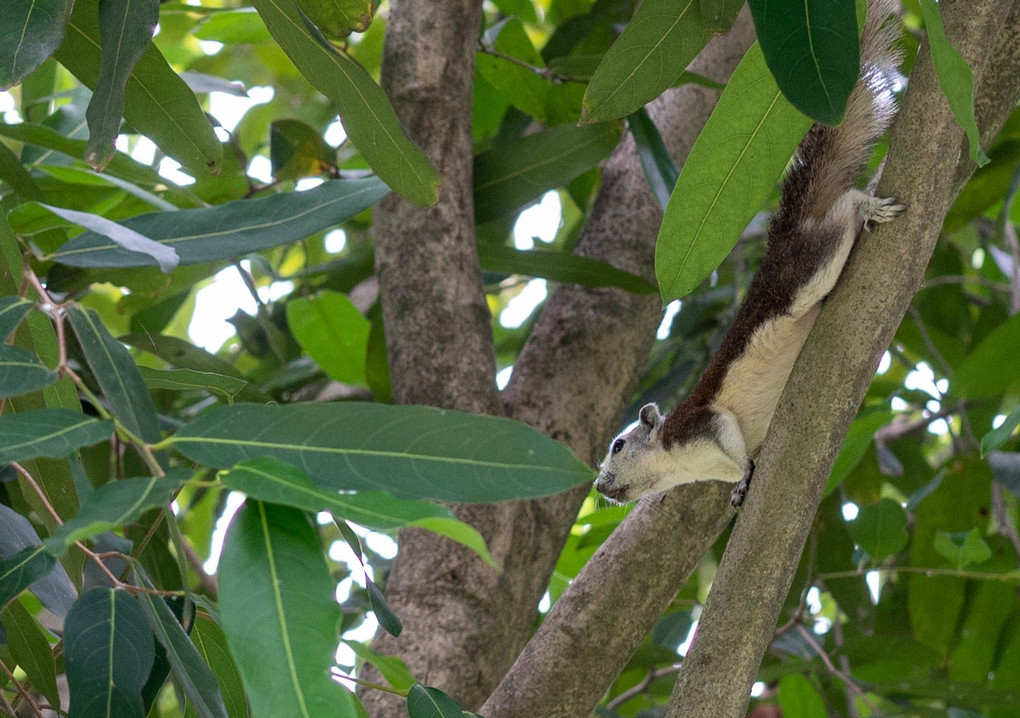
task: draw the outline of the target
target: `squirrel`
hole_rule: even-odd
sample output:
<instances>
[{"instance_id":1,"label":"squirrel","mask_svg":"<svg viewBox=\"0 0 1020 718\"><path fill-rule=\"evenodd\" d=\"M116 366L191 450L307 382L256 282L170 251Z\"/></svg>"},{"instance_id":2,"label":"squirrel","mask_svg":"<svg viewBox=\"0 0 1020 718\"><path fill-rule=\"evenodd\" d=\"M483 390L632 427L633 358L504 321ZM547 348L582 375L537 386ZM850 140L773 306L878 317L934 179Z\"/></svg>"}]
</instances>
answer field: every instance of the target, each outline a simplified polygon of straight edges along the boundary
<instances>
[{"instance_id":1,"label":"squirrel","mask_svg":"<svg viewBox=\"0 0 1020 718\"><path fill-rule=\"evenodd\" d=\"M861 77L849 97L843 122L835 128L815 123L800 144L782 187L780 204L769 223L766 253L724 340L692 393L665 418L654 402L641 408L637 424L613 439L594 486L609 499L620 504L691 481L720 480L735 483L731 503L737 508L746 496L757 455L794 364L825 299L838 280L859 230L894 219L905 209L892 198L877 198L855 188L855 182L895 113L892 85L899 54L893 47L899 31L897 22L885 22L894 11L893 0L868 0L868 16L861 35Z\"/></svg>"}]
</instances>

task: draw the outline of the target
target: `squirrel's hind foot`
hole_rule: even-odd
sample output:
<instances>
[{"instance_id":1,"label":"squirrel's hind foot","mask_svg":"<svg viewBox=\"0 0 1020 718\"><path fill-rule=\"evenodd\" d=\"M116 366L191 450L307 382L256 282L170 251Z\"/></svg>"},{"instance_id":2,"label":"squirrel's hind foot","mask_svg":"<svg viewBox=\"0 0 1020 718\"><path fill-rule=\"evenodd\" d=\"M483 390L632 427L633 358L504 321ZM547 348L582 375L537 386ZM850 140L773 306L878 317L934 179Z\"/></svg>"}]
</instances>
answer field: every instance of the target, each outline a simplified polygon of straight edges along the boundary
<instances>
[{"instance_id":1,"label":"squirrel's hind foot","mask_svg":"<svg viewBox=\"0 0 1020 718\"><path fill-rule=\"evenodd\" d=\"M896 203L896 198L892 197L885 198L869 197L860 204L860 212L863 219L863 230L871 232L875 225L891 221L899 216L904 211L905 206Z\"/></svg>"}]
</instances>

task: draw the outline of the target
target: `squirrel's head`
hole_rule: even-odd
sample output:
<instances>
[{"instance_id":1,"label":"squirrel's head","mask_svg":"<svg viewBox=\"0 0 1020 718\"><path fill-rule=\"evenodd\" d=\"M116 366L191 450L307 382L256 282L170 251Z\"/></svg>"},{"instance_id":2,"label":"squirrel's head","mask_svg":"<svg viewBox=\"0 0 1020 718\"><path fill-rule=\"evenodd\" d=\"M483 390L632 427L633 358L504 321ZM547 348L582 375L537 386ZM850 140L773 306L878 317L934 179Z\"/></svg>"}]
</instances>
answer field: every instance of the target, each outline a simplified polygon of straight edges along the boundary
<instances>
[{"instance_id":1,"label":"squirrel's head","mask_svg":"<svg viewBox=\"0 0 1020 718\"><path fill-rule=\"evenodd\" d=\"M600 465L600 472L594 487L607 498L620 503L632 501L645 494L663 490L672 485L669 481L669 453L661 443L661 430L664 419L656 404L650 402L639 411L639 420L633 427L614 438L606 457Z\"/></svg>"},{"instance_id":2,"label":"squirrel's head","mask_svg":"<svg viewBox=\"0 0 1020 718\"><path fill-rule=\"evenodd\" d=\"M662 435L664 418L656 404L647 404L640 410L638 423L613 439L594 487L610 500L621 503L634 501L645 495L663 491L679 484L707 480L739 481L745 473L748 460L742 436L732 414L713 408L699 416L702 430L685 439L675 440L667 450Z\"/></svg>"}]
</instances>

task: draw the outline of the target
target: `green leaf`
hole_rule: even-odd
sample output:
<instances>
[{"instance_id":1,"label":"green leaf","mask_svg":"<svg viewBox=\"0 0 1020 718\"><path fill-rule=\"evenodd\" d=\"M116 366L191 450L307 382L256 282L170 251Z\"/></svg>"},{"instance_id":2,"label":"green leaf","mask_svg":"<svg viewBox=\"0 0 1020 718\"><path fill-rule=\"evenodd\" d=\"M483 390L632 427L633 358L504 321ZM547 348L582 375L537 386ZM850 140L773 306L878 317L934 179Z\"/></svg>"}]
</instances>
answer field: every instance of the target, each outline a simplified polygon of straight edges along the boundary
<instances>
[{"instance_id":1,"label":"green leaf","mask_svg":"<svg viewBox=\"0 0 1020 718\"><path fill-rule=\"evenodd\" d=\"M709 41L711 35L700 20L698 0L645 0L638 9L624 31L609 49L593 76L586 91L582 108L582 122L595 122L622 117L633 112L673 85L679 75Z\"/></svg>"},{"instance_id":2,"label":"green leaf","mask_svg":"<svg viewBox=\"0 0 1020 718\"><path fill-rule=\"evenodd\" d=\"M981 440L981 453L983 457L999 449L1011 436L1018 425L1020 425L1020 404L1010 412L1000 426L990 431L983 436Z\"/></svg>"},{"instance_id":3,"label":"green leaf","mask_svg":"<svg viewBox=\"0 0 1020 718\"><path fill-rule=\"evenodd\" d=\"M234 10L221 11L210 15L193 33L196 39L220 42L226 44L253 44L265 42L271 38L269 31L254 8L247 7Z\"/></svg>"},{"instance_id":4,"label":"green leaf","mask_svg":"<svg viewBox=\"0 0 1020 718\"><path fill-rule=\"evenodd\" d=\"M661 208L665 209L678 177L679 173L668 152L657 128L645 109L643 108L628 116L628 125L634 138L637 152L647 181Z\"/></svg>"},{"instance_id":5,"label":"green leaf","mask_svg":"<svg viewBox=\"0 0 1020 718\"><path fill-rule=\"evenodd\" d=\"M18 296L5 296L0 299L0 342L5 342L33 308L33 303Z\"/></svg>"},{"instance_id":6,"label":"green leaf","mask_svg":"<svg viewBox=\"0 0 1020 718\"><path fill-rule=\"evenodd\" d=\"M58 48L64 36L65 28L74 0L6 0L4 11L0 16L0 89L6 89L20 83Z\"/></svg>"},{"instance_id":7,"label":"green leaf","mask_svg":"<svg viewBox=\"0 0 1020 718\"><path fill-rule=\"evenodd\" d=\"M802 674L794 673L782 677L779 682L778 701L783 715L799 718L825 718L829 715L824 701L809 679Z\"/></svg>"},{"instance_id":8,"label":"green leaf","mask_svg":"<svg viewBox=\"0 0 1020 718\"><path fill-rule=\"evenodd\" d=\"M49 386L58 379L58 375L43 364L33 353L17 347L0 344L0 399L21 395Z\"/></svg>"},{"instance_id":9,"label":"green leaf","mask_svg":"<svg viewBox=\"0 0 1020 718\"><path fill-rule=\"evenodd\" d=\"M440 179L423 152L407 138L384 92L361 67L317 39L303 20L295 0L253 0L253 4L276 40L308 81L337 105L349 138L378 176L398 193L419 205L428 206L437 201Z\"/></svg>"},{"instance_id":10,"label":"green leaf","mask_svg":"<svg viewBox=\"0 0 1020 718\"><path fill-rule=\"evenodd\" d=\"M346 295L328 290L324 290L313 296L292 299L286 303L287 323L295 339L305 352L332 378L344 383L362 386L367 386L365 371L367 346L371 325Z\"/></svg>"},{"instance_id":11,"label":"green leaf","mask_svg":"<svg viewBox=\"0 0 1020 718\"><path fill-rule=\"evenodd\" d=\"M396 690L406 691L416 682L405 662L397 656L381 654L356 641L342 640L343 644L348 646L362 661L373 664L386 681Z\"/></svg>"},{"instance_id":12,"label":"green leaf","mask_svg":"<svg viewBox=\"0 0 1020 718\"><path fill-rule=\"evenodd\" d=\"M402 623L389 606L384 595L377 585L370 579L366 577L366 587L371 608L375 614L381 628L391 635L395 637L399 636L402 631Z\"/></svg>"},{"instance_id":13,"label":"green leaf","mask_svg":"<svg viewBox=\"0 0 1020 718\"><path fill-rule=\"evenodd\" d=\"M438 689L415 684L410 688L407 698L407 709L409 718L462 718L463 712L454 700Z\"/></svg>"},{"instance_id":14,"label":"green leaf","mask_svg":"<svg viewBox=\"0 0 1020 718\"><path fill-rule=\"evenodd\" d=\"M958 366L952 380L952 392L958 396L973 399L999 396L1004 392L1005 388L1020 377L1020 362L1015 360L1020 353L1020 314L1004 322L980 341Z\"/></svg>"},{"instance_id":15,"label":"green leaf","mask_svg":"<svg viewBox=\"0 0 1020 718\"><path fill-rule=\"evenodd\" d=\"M67 221L80 226L122 248L132 255L144 257L138 266L155 263L164 273L168 273L178 266L179 258L174 248L154 241L145 235L135 231L124 225L95 214L51 206L40 203L24 203L29 207L34 205Z\"/></svg>"},{"instance_id":16,"label":"green leaf","mask_svg":"<svg viewBox=\"0 0 1020 718\"><path fill-rule=\"evenodd\" d=\"M656 247L656 271L663 303L683 297L707 277L730 252L744 229L768 198L801 138L812 123L784 99L767 68L759 46L752 45L734 72L716 107L694 145L681 171L665 213Z\"/></svg>"},{"instance_id":17,"label":"green leaf","mask_svg":"<svg viewBox=\"0 0 1020 718\"><path fill-rule=\"evenodd\" d=\"M230 650L240 670L255 718L335 716L339 718L358 717L353 696L329 678L334 659L339 608L334 599L335 583L327 567L318 535L305 514L298 510L249 500L236 512L227 532L218 571L222 622Z\"/></svg>"},{"instance_id":18,"label":"green leaf","mask_svg":"<svg viewBox=\"0 0 1020 718\"><path fill-rule=\"evenodd\" d=\"M713 33L723 33L729 30L743 6L743 0L700 0L700 9L702 21L706 29Z\"/></svg>"},{"instance_id":19,"label":"green leaf","mask_svg":"<svg viewBox=\"0 0 1020 718\"><path fill-rule=\"evenodd\" d=\"M592 471L567 448L525 424L500 417L481 416L423 406L394 406L353 403L297 403L284 406L239 404L209 411L184 427L167 442L191 460L209 467L227 468L253 457L272 456L301 468L321 487L348 490L383 489L400 497L483 503L551 495L592 480Z\"/></svg>"},{"instance_id":20,"label":"green leaf","mask_svg":"<svg viewBox=\"0 0 1020 718\"><path fill-rule=\"evenodd\" d=\"M133 359L127 349L110 335L97 312L72 305L67 308L67 315L78 339L85 357L115 416L131 433L148 443L157 443L160 438L155 405Z\"/></svg>"},{"instance_id":21,"label":"green leaf","mask_svg":"<svg viewBox=\"0 0 1020 718\"><path fill-rule=\"evenodd\" d=\"M192 641L216 677L229 718L248 718L248 707L241 676L228 650L226 638L221 627L212 620L199 616L196 620L191 633ZM189 705L186 718L196 715Z\"/></svg>"},{"instance_id":22,"label":"green leaf","mask_svg":"<svg viewBox=\"0 0 1020 718\"><path fill-rule=\"evenodd\" d=\"M41 191L38 185L23 164L20 157L4 144L0 142L0 182L5 182L19 195L21 200L37 200L41 198Z\"/></svg>"},{"instance_id":23,"label":"green leaf","mask_svg":"<svg viewBox=\"0 0 1020 718\"><path fill-rule=\"evenodd\" d=\"M953 532L939 531L935 536L933 545L935 550L952 564L957 570L961 570L973 563L982 563L988 560L992 555L991 549L979 533L978 529L974 528L969 531Z\"/></svg>"},{"instance_id":24,"label":"green leaf","mask_svg":"<svg viewBox=\"0 0 1020 718\"><path fill-rule=\"evenodd\" d=\"M278 194L259 199L235 200L212 208L150 213L125 220L119 224L175 250L182 265L219 261L298 240L336 225L359 213L389 192L386 186L376 178L361 180L339 180L326 182L311 190ZM150 266L156 264L148 255L125 250L105 236L87 231L71 240L47 258L63 264L82 267L127 267Z\"/></svg>"},{"instance_id":25,"label":"green leaf","mask_svg":"<svg viewBox=\"0 0 1020 718\"><path fill-rule=\"evenodd\" d=\"M215 676L163 599L152 594L140 593L138 600L151 630L166 652L166 657L178 682L190 704L201 718L228 718L228 714Z\"/></svg>"},{"instance_id":26,"label":"green leaf","mask_svg":"<svg viewBox=\"0 0 1020 718\"><path fill-rule=\"evenodd\" d=\"M64 637L66 670L71 699L70 718L145 718L141 692L154 660L154 644L152 635L138 602L124 591L107 588L94 588L80 597L66 619Z\"/></svg>"},{"instance_id":27,"label":"green leaf","mask_svg":"<svg viewBox=\"0 0 1020 718\"><path fill-rule=\"evenodd\" d=\"M987 164L989 159L980 145L980 136L974 114L974 81L973 72L964 59L951 44L946 36L938 4L933 0L917 0L925 22L932 59L941 88L947 99L958 123L964 130L968 140L970 159L980 166Z\"/></svg>"},{"instance_id":28,"label":"green leaf","mask_svg":"<svg viewBox=\"0 0 1020 718\"><path fill-rule=\"evenodd\" d=\"M870 555L875 563L881 562L885 558L902 550L907 544L909 537L907 531L907 514L898 502L885 498L874 504L861 507L860 511L856 519L848 523L847 527L853 540Z\"/></svg>"},{"instance_id":29,"label":"green leaf","mask_svg":"<svg viewBox=\"0 0 1020 718\"><path fill-rule=\"evenodd\" d=\"M32 583L50 571L55 564L55 558L46 553L41 545L37 546L29 546L5 558L0 558L0 609L4 607Z\"/></svg>"},{"instance_id":30,"label":"green leaf","mask_svg":"<svg viewBox=\"0 0 1020 718\"><path fill-rule=\"evenodd\" d=\"M113 424L109 421L99 421L76 411L68 409L47 408L0 416L0 464L40 457L63 458L79 447L92 445L109 438L113 431Z\"/></svg>"},{"instance_id":31,"label":"green leaf","mask_svg":"<svg viewBox=\"0 0 1020 718\"><path fill-rule=\"evenodd\" d=\"M302 472L293 466L269 456L240 463L219 477L224 485L258 500L295 507L310 512L328 511L337 519L351 521L369 528L386 530L410 526L428 529L467 546L476 552L491 565L496 566L481 536L473 527L456 519L450 510L443 506L429 502L398 499L385 492L338 493L335 489L322 489L317 486Z\"/></svg>"},{"instance_id":32,"label":"green leaf","mask_svg":"<svg viewBox=\"0 0 1020 718\"><path fill-rule=\"evenodd\" d=\"M89 165L98 170L106 166L116 151L114 144L119 133L124 108L126 84L135 65L149 45L159 17L159 0L98 0L98 22L101 46L101 54L99 74L86 113L90 134L85 157Z\"/></svg>"},{"instance_id":33,"label":"green leaf","mask_svg":"<svg viewBox=\"0 0 1020 718\"><path fill-rule=\"evenodd\" d=\"M162 389L180 391L200 389L231 399L244 389L248 384L247 380L212 372L207 372L188 369L164 370L157 370L146 367L140 365L139 369L146 385L152 389Z\"/></svg>"},{"instance_id":34,"label":"green leaf","mask_svg":"<svg viewBox=\"0 0 1020 718\"><path fill-rule=\"evenodd\" d=\"M807 0L803 2L771 3L766 0L748 0L758 37L766 63L787 100L801 112L824 124L837 125L842 121L847 101L860 73L860 52L855 0Z\"/></svg>"},{"instance_id":35,"label":"green leaf","mask_svg":"<svg viewBox=\"0 0 1020 718\"><path fill-rule=\"evenodd\" d=\"M479 74L489 83L513 106L522 112L542 122L547 120L547 99L552 86L550 82L530 69L496 55L481 52L476 55L476 67ZM511 17L489 28L482 41L498 53L510 57L537 68L544 68L544 62L532 43L520 19Z\"/></svg>"},{"instance_id":36,"label":"green leaf","mask_svg":"<svg viewBox=\"0 0 1020 718\"><path fill-rule=\"evenodd\" d=\"M321 174L336 165L337 155L336 150L326 143L319 131L304 122L292 119L274 120L270 125L270 157L273 177L278 180L295 178Z\"/></svg>"},{"instance_id":37,"label":"green leaf","mask_svg":"<svg viewBox=\"0 0 1020 718\"><path fill-rule=\"evenodd\" d=\"M122 479L108 482L84 498L77 515L67 521L49 538L44 541L47 550L57 556L61 555L75 542L134 522L149 509L167 506L174 494L191 475L188 469L176 469L164 477L155 477Z\"/></svg>"},{"instance_id":38,"label":"green leaf","mask_svg":"<svg viewBox=\"0 0 1020 718\"><path fill-rule=\"evenodd\" d=\"M54 566L53 570L34 582L30 587L31 592L38 598L43 605L63 620L77 598L77 594L63 566ZM26 548L40 546L41 542L37 533L27 518L5 505L0 504L0 557L12 555Z\"/></svg>"},{"instance_id":39,"label":"green leaf","mask_svg":"<svg viewBox=\"0 0 1020 718\"><path fill-rule=\"evenodd\" d=\"M619 140L621 132L619 125L612 122L588 127L563 126L536 133L501 144L489 151L475 157L474 182L475 220L480 223L504 216L550 189L564 185L608 157Z\"/></svg>"},{"instance_id":40,"label":"green leaf","mask_svg":"<svg viewBox=\"0 0 1020 718\"><path fill-rule=\"evenodd\" d=\"M576 284L590 288L613 286L635 293L644 294L656 292L656 287L642 277L616 268L605 262L566 252L535 250L521 251L506 246L485 243L477 246L480 263L484 271L511 274L521 274L557 282Z\"/></svg>"},{"instance_id":41,"label":"green leaf","mask_svg":"<svg viewBox=\"0 0 1020 718\"><path fill-rule=\"evenodd\" d=\"M363 33L369 28L373 17L373 0L298 0L299 7L319 29L327 37L338 39L347 38L352 32Z\"/></svg>"},{"instance_id":42,"label":"green leaf","mask_svg":"<svg viewBox=\"0 0 1020 718\"><path fill-rule=\"evenodd\" d=\"M203 174L219 172L222 164L222 146L194 94L168 63L156 47L149 43L127 80L123 117L131 127L150 138L164 152L194 172ZM55 54L56 59L86 86L96 89L102 70L98 0L78 0L68 23L64 42Z\"/></svg>"},{"instance_id":43,"label":"green leaf","mask_svg":"<svg viewBox=\"0 0 1020 718\"><path fill-rule=\"evenodd\" d=\"M13 658L32 682L32 686L48 699L51 706L60 705L56 679L56 669L53 654L49 643L39 624L19 601L13 601L0 614L0 619L6 632L7 642Z\"/></svg>"}]
</instances>

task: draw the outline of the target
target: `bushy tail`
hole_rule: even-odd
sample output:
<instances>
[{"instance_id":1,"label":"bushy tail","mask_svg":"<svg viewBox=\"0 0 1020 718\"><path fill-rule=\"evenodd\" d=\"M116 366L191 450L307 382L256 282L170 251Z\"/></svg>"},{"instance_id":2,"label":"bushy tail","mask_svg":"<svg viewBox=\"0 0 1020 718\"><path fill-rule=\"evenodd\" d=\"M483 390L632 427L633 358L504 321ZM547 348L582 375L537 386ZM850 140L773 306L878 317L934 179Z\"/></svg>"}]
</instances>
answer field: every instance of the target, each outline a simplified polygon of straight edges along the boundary
<instances>
[{"instance_id":1,"label":"bushy tail","mask_svg":"<svg viewBox=\"0 0 1020 718\"><path fill-rule=\"evenodd\" d=\"M891 17L896 7L895 0L869 0L866 22L861 35L861 78L849 97L843 122L837 128L815 124L801 142L789 174L784 181L780 207L770 223L770 237L788 236L804 218L821 218L841 194L852 187L866 164L878 140L890 124L895 112L892 88L900 55L895 46L899 36L899 24Z\"/></svg>"}]
</instances>

